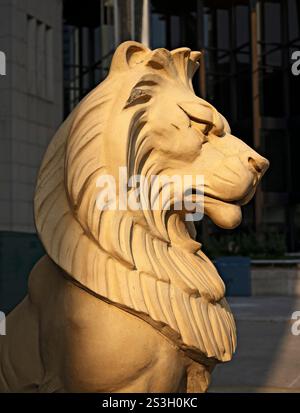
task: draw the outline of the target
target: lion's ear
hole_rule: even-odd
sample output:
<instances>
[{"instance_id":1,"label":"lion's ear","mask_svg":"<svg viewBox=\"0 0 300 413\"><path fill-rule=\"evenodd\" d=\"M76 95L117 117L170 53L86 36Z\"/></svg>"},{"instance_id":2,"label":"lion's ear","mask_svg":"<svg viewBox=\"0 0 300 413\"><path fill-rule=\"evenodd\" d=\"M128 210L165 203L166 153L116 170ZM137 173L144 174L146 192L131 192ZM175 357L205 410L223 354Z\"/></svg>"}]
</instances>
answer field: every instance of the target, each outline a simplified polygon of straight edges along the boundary
<instances>
[{"instance_id":1,"label":"lion's ear","mask_svg":"<svg viewBox=\"0 0 300 413\"><path fill-rule=\"evenodd\" d=\"M119 71L117 72L125 71L144 61L145 56L149 53L150 50L142 44L134 41L127 41L119 45L114 54L112 60L110 72Z\"/></svg>"},{"instance_id":2,"label":"lion's ear","mask_svg":"<svg viewBox=\"0 0 300 413\"><path fill-rule=\"evenodd\" d=\"M159 48L159 49L154 50L150 55L146 63L146 65L152 68L159 70L163 69L168 67L171 62L171 53L167 50L163 48Z\"/></svg>"}]
</instances>

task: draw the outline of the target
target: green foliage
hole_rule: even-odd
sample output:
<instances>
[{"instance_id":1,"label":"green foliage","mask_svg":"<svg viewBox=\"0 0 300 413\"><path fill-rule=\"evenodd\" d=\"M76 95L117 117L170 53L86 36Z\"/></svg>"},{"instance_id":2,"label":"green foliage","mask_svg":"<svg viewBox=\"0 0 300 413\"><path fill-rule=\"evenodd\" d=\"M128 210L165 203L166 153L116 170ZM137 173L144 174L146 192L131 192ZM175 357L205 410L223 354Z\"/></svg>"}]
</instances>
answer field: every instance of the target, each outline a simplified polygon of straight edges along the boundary
<instances>
[{"instance_id":1,"label":"green foliage","mask_svg":"<svg viewBox=\"0 0 300 413\"><path fill-rule=\"evenodd\" d=\"M251 258L264 259L283 258L286 251L286 248L284 235L274 231L269 231L257 234L254 232L242 232L210 236L209 241L205 243L204 248L208 255L213 258L223 256L234 255L247 256Z\"/></svg>"}]
</instances>

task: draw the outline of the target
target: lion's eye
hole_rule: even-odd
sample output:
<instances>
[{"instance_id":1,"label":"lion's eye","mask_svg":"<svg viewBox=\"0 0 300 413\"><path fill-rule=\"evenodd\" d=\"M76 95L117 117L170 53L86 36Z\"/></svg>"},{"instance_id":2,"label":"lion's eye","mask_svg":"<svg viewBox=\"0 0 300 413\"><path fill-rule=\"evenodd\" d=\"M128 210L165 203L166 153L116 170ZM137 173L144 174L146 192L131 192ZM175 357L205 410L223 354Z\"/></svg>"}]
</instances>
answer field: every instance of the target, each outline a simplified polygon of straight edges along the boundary
<instances>
[{"instance_id":1,"label":"lion's eye","mask_svg":"<svg viewBox=\"0 0 300 413\"><path fill-rule=\"evenodd\" d=\"M131 92L131 93L128 99L124 108L125 109L126 109L137 104L140 104L148 102L151 98L151 93L150 91L138 88L134 88Z\"/></svg>"},{"instance_id":2,"label":"lion's eye","mask_svg":"<svg viewBox=\"0 0 300 413\"><path fill-rule=\"evenodd\" d=\"M197 122L191 119L190 120L190 127L191 127L199 132L200 132L202 138L204 143L208 141L207 140L206 138L212 127L212 125L210 124L205 123Z\"/></svg>"},{"instance_id":3,"label":"lion's eye","mask_svg":"<svg viewBox=\"0 0 300 413\"><path fill-rule=\"evenodd\" d=\"M218 128L214 126L211 131L212 133L218 137L223 138L226 134L226 133L224 129L225 128Z\"/></svg>"}]
</instances>

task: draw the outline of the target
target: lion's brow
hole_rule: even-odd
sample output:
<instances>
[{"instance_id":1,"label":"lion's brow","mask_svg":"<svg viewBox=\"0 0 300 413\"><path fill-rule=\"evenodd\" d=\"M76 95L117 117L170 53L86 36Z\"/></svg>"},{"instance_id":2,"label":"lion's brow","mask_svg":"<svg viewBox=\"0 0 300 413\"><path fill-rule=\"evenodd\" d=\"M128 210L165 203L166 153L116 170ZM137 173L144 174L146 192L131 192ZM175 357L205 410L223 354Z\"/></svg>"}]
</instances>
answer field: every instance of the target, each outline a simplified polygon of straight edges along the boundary
<instances>
[{"instance_id":1,"label":"lion's brow","mask_svg":"<svg viewBox=\"0 0 300 413\"><path fill-rule=\"evenodd\" d=\"M213 111L210 107L206 106L200 105L200 108L198 103L194 103L182 102L177 105L181 108L180 109L184 111L189 118L194 121L199 123L203 123L212 126L214 126L214 115Z\"/></svg>"},{"instance_id":2,"label":"lion's brow","mask_svg":"<svg viewBox=\"0 0 300 413\"><path fill-rule=\"evenodd\" d=\"M134 89L137 88L145 86L155 86L159 84L155 81L150 79L149 80L145 79L146 80L140 80L134 87Z\"/></svg>"},{"instance_id":3,"label":"lion's brow","mask_svg":"<svg viewBox=\"0 0 300 413\"><path fill-rule=\"evenodd\" d=\"M154 74L149 74L142 76L133 88L144 87L142 86L151 87L156 86L160 84L163 80L161 77L161 76Z\"/></svg>"}]
</instances>

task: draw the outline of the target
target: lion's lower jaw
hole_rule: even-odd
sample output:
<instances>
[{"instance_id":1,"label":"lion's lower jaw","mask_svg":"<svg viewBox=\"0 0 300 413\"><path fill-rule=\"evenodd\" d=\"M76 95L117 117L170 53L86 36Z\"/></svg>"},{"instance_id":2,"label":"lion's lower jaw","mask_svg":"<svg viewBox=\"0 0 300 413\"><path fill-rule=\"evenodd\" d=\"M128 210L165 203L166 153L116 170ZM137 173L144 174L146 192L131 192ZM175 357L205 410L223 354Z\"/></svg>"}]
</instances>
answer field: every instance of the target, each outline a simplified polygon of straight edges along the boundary
<instances>
[{"instance_id":1,"label":"lion's lower jaw","mask_svg":"<svg viewBox=\"0 0 300 413\"><path fill-rule=\"evenodd\" d=\"M212 200L214 201L210 203L206 198L205 209L205 214L218 226L225 229L233 229L237 227L241 223L242 217L241 207L235 204Z\"/></svg>"}]
</instances>

